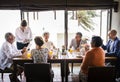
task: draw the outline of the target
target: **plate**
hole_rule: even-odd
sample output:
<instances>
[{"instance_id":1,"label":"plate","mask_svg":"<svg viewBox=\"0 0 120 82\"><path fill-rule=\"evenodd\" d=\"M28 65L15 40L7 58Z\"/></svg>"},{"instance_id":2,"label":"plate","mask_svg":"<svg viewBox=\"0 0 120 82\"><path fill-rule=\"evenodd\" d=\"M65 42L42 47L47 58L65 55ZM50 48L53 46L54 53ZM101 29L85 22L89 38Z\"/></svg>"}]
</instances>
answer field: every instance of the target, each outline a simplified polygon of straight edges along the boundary
<instances>
[{"instance_id":1,"label":"plate","mask_svg":"<svg viewBox=\"0 0 120 82\"><path fill-rule=\"evenodd\" d=\"M82 58L84 57L80 55L76 55L77 58Z\"/></svg>"}]
</instances>

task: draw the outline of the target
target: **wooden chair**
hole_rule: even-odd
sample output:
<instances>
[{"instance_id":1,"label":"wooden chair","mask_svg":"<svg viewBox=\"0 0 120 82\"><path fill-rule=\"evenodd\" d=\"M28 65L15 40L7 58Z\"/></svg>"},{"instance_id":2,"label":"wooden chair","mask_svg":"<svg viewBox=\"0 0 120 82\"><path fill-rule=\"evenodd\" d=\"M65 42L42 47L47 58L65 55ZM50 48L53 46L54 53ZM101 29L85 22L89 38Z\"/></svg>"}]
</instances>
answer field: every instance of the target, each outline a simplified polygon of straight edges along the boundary
<instances>
[{"instance_id":1,"label":"wooden chair","mask_svg":"<svg viewBox=\"0 0 120 82\"><path fill-rule=\"evenodd\" d=\"M5 68L7 69L1 70L3 69L0 69L1 77L2 82L4 79L4 73L11 73L15 72L11 69ZM22 79L22 75L20 75L20 79Z\"/></svg>"},{"instance_id":2,"label":"wooden chair","mask_svg":"<svg viewBox=\"0 0 120 82\"><path fill-rule=\"evenodd\" d=\"M50 64L48 63L41 63L37 64L33 63L25 63L24 65L24 69L26 70L24 70L26 78L26 82L53 82L53 76L55 75L51 74Z\"/></svg>"},{"instance_id":3,"label":"wooden chair","mask_svg":"<svg viewBox=\"0 0 120 82\"><path fill-rule=\"evenodd\" d=\"M0 69L1 76L2 82L4 78L4 73L13 73L13 70L9 69L3 69L5 70Z\"/></svg>"},{"instance_id":4,"label":"wooden chair","mask_svg":"<svg viewBox=\"0 0 120 82\"><path fill-rule=\"evenodd\" d=\"M115 67L89 67L88 72L88 82L115 82Z\"/></svg>"}]
</instances>

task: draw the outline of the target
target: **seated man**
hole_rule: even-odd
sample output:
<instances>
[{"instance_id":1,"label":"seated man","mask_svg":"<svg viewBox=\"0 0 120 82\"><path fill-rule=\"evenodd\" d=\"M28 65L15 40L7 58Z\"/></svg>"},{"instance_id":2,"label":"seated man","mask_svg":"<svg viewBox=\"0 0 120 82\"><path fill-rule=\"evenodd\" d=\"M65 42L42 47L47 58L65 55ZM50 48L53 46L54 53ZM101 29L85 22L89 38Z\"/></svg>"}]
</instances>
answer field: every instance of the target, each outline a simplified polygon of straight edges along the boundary
<instances>
[{"instance_id":1,"label":"seated man","mask_svg":"<svg viewBox=\"0 0 120 82\"><path fill-rule=\"evenodd\" d=\"M69 48L73 48L75 50L79 51L83 46L82 45L87 43L88 42L84 42L82 39L82 33L81 32L77 32L75 38L73 39L72 40Z\"/></svg>"},{"instance_id":2,"label":"seated man","mask_svg":"<svg viewBox=\"0 0 120 82\"><path fill-rule=\"evenodd\" d=\"M43 36L44 40L43 48L44 47L48 49L48 50L55 49L55 47L53 43L54 42L49 41L49 34L50 36L49 32L44 32Z\"/></svg>"},{"instance_id":3,"label":"seated man","mask_svg":"<svg viewBox=\"0 0 120 82\"><path fill-rule=\"evenodd\" d=\"M12 58L18 56L22 56L22 53L26 51L26 48L24 48L21 50L17 50L17 48L13 45L15 38L13 34L8 32L8 33L5 34L5 36L6 42L4 42L1 48L0 55L0 69L4 70L5 69L9 69L13 70L13 63ZM19 66L18 68L17 75L20 75L22 73L23 69L23 68ZM12 77L14 77L12 73L10 76L10 78L11 82L20 82L17 78L17 81L14 81L16 80Z\"/></svg>"},{"instance_id":4,"label":"seated man","mask_svg":"<svg viewBox=\"0 0 120 82\"><path fill-rule=\"evenodd\" d=\"M117 35L117 31L115 30L111 30L108 34L109 40L106 45L104 45L101 47L105 50L107 50L106 56L113 56L120 57L120 41L118 37L115 35Z\"/></svg>"},{"instance_id":5,"label":"seated man","mask_svg":"<svg viewBox=\"0 0 120 82\"><path fill-rule=\"evenodd\" d=\"M115 30L111 30L108 35L109 36L109 40L106 45L104 45L101 47L105 50L107 50L106 56L114 56L118 58L116 65L116 69L118 74L117 73L117 77L120 77L120 41L117 36L117 31Z\"/></svg>"},{"instance_id":6,"label":"seated man","mask_svg":"<svg viewBox=\"0 0 120 82\"><path fill-rule=\"evenodd\" d=\"M71 51L71 48L74 50L79 52L81 48L82 49L84 47L82 46L88 42L82 40L82 33L81 32L77 32L75 38L71 40L70 46L69 47ZM71 63L71 72L73 72L73 63Z\"/></svg>"},{"instance_id":7,"label":"seated man","mask_svg":"<svg viewBox=\"0 0 120 82\"><path fill-rule=\"evenodd\" d=\"M104 51L101 47L102 43L102 39L98 36L94 36L93 38L92 36L91 45L92 49L91 49L86 53L81 65L81 68L79 76L80 76L80 80L82 80L82 82L87 82L88 67L91 66L105 66L105 55Z\"/></svg>"}]
</instances>

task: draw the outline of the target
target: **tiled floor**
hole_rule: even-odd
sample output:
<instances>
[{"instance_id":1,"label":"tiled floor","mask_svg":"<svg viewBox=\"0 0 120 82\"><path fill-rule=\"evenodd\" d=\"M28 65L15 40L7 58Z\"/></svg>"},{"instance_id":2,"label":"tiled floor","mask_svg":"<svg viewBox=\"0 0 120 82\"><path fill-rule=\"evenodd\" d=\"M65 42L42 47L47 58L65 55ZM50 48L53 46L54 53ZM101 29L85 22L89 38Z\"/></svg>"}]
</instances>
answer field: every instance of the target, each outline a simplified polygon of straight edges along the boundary
<instances>
[{"instance_id":1,"label":"tiled floor","mask_svg":"<svg viewBox=\"0 0 120 82\"><path fill-rule=\"evenodd\" d=\"M74 69L72 74L71 72L69 76L68 79L69 77L69 82L79 82L78 78L79 80L78 76L80 69L80 67L78 66L74 66ZM54 80L54 82L61 82L60 69L61 68L55 67L53 69L55 75Z\"/></svg>"},{"instance_id":2,"label":"tiled floor","mask_svg":"<svg viewBox=\"0 0 120 82\"><path fill-rule=\"evenodd\" d=\"M78 78L79 80L78 76L80 69L80 67L78 66L74 66L74 68L73 73L70 73L69 78L68 76L69 80L68 82L79 82ZM53 65L52 67L54 68L52 68L54 72L54 82L61 82L60 70L60 66L58 65ZM11 82L9 80L9 76L8 75L10 74L4 74L4 81L3 82ZM24 76L21 82L25 82L25 78ZM2 81L0 77L0 82L2 82ZM0 76L1 77L1 74Z\"/></svg>"}]
</instances>

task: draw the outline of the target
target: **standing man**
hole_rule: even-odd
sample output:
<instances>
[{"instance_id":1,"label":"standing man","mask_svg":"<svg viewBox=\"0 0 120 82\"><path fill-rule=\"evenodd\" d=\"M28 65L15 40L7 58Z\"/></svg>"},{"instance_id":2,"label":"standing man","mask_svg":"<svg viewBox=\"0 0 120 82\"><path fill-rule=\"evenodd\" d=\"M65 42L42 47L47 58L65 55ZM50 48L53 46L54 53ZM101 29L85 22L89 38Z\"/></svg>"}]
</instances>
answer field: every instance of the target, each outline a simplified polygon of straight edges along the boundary
<instances>
[{"instance_id":1,"label":"standing man","mask_svg":"<svg viewBox=\"0 0 120 82\"><path fill-rule=\"evenodd\" d=\"M120 41L118 37L117 36L117 31L116 30L112 30L108 33L109 41L108 40L107 44L102 46L104 50L107 50L106 56L113 56L117 57L116 67L117 77L120 77Z\"/></svg>"},{"instance_id":2,"label":"standing man","mask_svg":"<svg viewBox=\"0 0 120 82\"><path fill-rule=\"evenodd\" d=\"M27 25L27 24L26 20L22 20L21 25L21 26L17 28L15 33L16 37L17 47L19 50L24 48L25 46L26 48L32 39L32 34L31 30Z\"/></svg>"},{"instance_id":3,"label":"standing man","mask_svg":"<svg viewBox=\"0 0 120 82\"><path fill-rule=\"evenodd\" d=\"M17 56L22 56L22 52L23 54L26 50L26 48L21 49L23 50L19 50L14 46L13 42L14 43L15 38L13 34L9 32L5 34L5 40L6 40L3 44L0 51L0 69L5 70L9 69L14 70L13 67L13 62L12 58L16 57ZM21 66L17 66L18 70L17 68L17 75L20 75L22 73L23 69ZM8 75L10 76L10 78L11 82L16 82L20 82L18 78L17 81L15 81L13 74Z\"/></svg>"}]
</instances>

